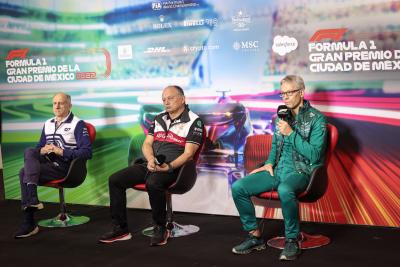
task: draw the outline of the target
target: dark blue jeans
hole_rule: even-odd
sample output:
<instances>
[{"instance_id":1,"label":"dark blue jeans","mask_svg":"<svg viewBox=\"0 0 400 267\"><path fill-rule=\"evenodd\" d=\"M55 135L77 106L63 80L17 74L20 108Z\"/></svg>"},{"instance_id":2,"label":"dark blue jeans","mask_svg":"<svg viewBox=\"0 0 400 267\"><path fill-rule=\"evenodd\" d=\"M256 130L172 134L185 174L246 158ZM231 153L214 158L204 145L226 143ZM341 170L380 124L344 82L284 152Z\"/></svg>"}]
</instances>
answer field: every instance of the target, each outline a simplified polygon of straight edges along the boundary
<instances>
[{"instance_id":1,"label":"dark blue jeans","mask_svg":"<svg viewBox=\"0 0 400 267\"><path fill-rule=\"evenodd\" d=\"M40 154L40 148L29 148L25 150L24 157L24 167L20 171L19 175L21 188L21 205L23 206L27 204L28 199L27 188L27 184L33 184L38 185L53 180L61 179L67 174L68 170L65 166L61 167L55 165Z\"/></svg>"}]
</instances>

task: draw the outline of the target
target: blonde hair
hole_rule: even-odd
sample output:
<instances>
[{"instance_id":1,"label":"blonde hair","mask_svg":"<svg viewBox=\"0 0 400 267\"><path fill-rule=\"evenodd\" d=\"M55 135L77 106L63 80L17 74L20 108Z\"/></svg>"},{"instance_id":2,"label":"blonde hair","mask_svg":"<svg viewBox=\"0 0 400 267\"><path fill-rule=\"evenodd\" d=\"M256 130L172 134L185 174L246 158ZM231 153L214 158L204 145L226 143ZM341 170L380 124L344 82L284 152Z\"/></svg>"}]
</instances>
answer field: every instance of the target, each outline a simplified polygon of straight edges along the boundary
<instances>
[{"instance_id":1,"label":"blonde hair","mask_svg":"<svg viewBox=\"0 0 400 267\"><path fill-rule=\"evenodd\" d=\"M280 85L287 82L294 84L295 84L296 88L297 89L301 90L305 90L305 84L303 78L297 75L288 75L282 79L280 83Z\"/></svg>"}]
</instances>

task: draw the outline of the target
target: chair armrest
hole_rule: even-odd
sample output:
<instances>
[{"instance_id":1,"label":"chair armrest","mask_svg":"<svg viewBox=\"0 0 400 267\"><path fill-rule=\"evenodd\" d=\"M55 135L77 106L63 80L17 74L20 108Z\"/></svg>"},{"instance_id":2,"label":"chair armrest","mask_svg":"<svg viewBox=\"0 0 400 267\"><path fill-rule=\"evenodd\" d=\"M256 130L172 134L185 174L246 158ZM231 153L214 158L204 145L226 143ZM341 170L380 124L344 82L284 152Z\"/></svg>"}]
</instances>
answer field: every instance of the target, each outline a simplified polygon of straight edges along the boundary
<instances>
[{"instance_id":1,"label":"chair armrest","mask_svg":"<svg viewBox=\"0 0 400 267\"><path fill-rule=\"evenodd\" d=\"M132 166L134 164L144 164L145 162L145 160L144 159L140 157L141 158L137 158L129 164L131 165L129 166Z\"/></svg>"},{"instance_id":2,"label":"chair armrest","mask_svg":"<svg viewBox=\"0 0 400 267\"><path fill-rule=\"evenodd\" d=\"M183 194L190 190L194 185L196 181L197 177L197 175L196 164L194 160L189 160L183 165L180 168L176 182L172 185L170 187L168 190L170 193L177 194Z\"/></svg>"},{"instance_id":3,"label":"chair armrest","mask_svg":"<svg viewBox=\"0 0 400 267\"><path fill-rule=\"evenodd\" d=\"M320 166L315 168L311 174L309 183L305 191L304 191L299 195L298 196L299 201L302 202L314 202L316 201L324 195L327 189L328 183L327 169L326 166Z\"/></svg>"},{"instance_id":4,"label":"chair armrest","mask_svg":"<svg viewBox=\"0 0 400 267\"><path fill-rule=\"evenodd\" d=\"M86 163L86 159L80 158L74 158L71 163L67 174L64 178L62 182L58 184L62 187L69 188L71 188L76 187L83 183L86 177L87 173Z\"/></svg>"}]
</instances>

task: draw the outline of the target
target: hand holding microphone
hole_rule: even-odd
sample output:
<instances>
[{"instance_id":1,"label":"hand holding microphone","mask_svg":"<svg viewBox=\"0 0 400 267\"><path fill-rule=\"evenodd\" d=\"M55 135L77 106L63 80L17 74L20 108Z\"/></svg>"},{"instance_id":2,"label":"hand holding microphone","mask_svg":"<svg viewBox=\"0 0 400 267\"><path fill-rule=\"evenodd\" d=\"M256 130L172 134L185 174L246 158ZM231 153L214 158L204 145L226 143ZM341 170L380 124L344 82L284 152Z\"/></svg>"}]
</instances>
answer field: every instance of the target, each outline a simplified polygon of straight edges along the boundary
<instances>
[{"instance_id":1,"label":"hand holding microphone","mask_svg":"<svg viewBox=\"0 0 400 267\"><path fill-rule=\"evenodd\" d=\"M290 111L290 109L285 105L280 105L279 107L278 105L277 114L279 119L277 126L280 133L285 136L289 136L292 132L293 131L291 127L288 122L287 122Z\"/></svg>"},{"instance_id":2,"label":"hand holding microphone","mask_svg":"<svg viewBox=\"0 0 400 267\"><path fill-rule=\"evenodd\" d=\"M159 166L163 164L165 162L166 158L166 156L162 154L160 155L155 156L154 160L155 164Z\"/></svg>"},{"instance_id":3,"label":"hand holding microphone","mask_svg":"<svg viewBox=\"0 0 400 267\"><path fill-rule=\"evenodd\" d=\"M164 167L168 168L169 167L165 164L166 156L161 154L162 155L156 155L153 160L148 161L148 165L147 166L148 170L152 172L159 171L163 171ZM162 166L165 165L167 166Z\"/></svg>"},{"instance_id":4,"label":"hand holding microphone","mask_svg":"<svg viewBox=\"0 0 400 267\"><path fill-rule=\"evenodd\" d=\"M277 109L277 115L279 119L287 121L290 111L290 109L285 105L279 105Z\"/></svg>"}]
</instances>

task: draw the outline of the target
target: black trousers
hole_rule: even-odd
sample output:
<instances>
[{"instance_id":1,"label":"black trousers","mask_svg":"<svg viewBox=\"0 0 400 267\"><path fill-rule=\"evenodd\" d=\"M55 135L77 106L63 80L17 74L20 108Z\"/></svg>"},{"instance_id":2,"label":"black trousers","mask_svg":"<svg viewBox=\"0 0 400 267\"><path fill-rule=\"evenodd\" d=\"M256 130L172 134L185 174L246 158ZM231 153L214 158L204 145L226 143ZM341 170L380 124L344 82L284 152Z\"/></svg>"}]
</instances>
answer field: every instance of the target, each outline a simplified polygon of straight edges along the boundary
<instances>
[{"instance_id":1,"label":"black trousers","mask_svg":"<svg viewBox=\"0 0 400 267\"><path fill-rule=\"evenodd\" d=\"M126 190L136 185L145 183L149 198L152 211L152 217L154 222L158 225L166 225L166 191L170 185L172 185L176 180L180 169L175 169L173 173L161 172L149 172L147 169L147 164L134 164L112 174L109 178L109 186L110 202L111 216L114 224L118 225L122 228L128 228L127 224L126 199Z\"/></svg>"}]
</instances>

